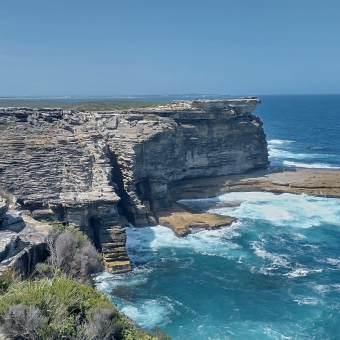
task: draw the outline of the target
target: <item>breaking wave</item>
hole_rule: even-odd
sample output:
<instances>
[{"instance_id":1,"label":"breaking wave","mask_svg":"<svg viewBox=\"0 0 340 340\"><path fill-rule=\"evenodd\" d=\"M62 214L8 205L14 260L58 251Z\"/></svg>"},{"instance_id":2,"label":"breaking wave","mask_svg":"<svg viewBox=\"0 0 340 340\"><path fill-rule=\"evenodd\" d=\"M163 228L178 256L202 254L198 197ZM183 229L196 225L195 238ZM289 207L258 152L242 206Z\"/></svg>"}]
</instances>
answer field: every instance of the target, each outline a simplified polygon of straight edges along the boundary
<instances>
[{"instance_id":1,"label":"breaking wave","mask_svg":"<svg viewBox=\"0 0 340 340\"><path fill-rule=\"evenodd\" d=\"M323 169L328 169L339 170L340 168L340 166L333 166L329 164L321 163L305 163L286 161L287 160L283 161L283 164L289 166L304 168L308 168Z\"/></svg>"},{"instance_id":2,"label":"breaking wave","mask_svg":"<svg viewBox=\"0 0 340 340\"><path fill-rule=\"evenodd\" d=\"M274 144L272 145L278 145L287 144L294 143L294 141L292 140L285 140L275 139L271 139L273 140L268 140L268 145Z\"/></svg>"},{"instance_id":3,"label":"breaking wave","mask_svg":"<svg viewBox=\"0 0 340 340\"><path fill-rule=\"evenodd\" d=\"M319 338L331 338L329 328L340 330L333 312L340 303L340 263L338 241L340 237L340 200L289 194L274 195L270 193L253 192L249 193L228 193L213 199L185 200L180 202L204 211L237 217L238 221L231 226L212 231L205 231L182 238L176 237L170 229L160 226L143 228L127 227L128 250L133 266L132 273L120 275L103 274L97 278L97 287L110 295L112 300L127 315L143 328L150 329L156 324L168 330L173 339L232 339L236 338L259 339L309 338L314 331Z\"/></svg>"}]
</instances>

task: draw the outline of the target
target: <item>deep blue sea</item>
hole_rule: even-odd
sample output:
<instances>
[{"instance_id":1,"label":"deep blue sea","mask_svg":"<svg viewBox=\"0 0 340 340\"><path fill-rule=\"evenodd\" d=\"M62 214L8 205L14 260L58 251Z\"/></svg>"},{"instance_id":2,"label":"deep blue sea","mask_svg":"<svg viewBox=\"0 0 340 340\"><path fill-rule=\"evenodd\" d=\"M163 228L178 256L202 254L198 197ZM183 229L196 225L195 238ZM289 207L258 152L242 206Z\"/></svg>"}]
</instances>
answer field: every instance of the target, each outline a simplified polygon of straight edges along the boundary
<instances>
[{"instance_id":1,"label":"deep blue sea","mask_svg":"<svg viewBox=\"0 0 340 340\"><path fill-rule=\"evenodd\" d=\"M98 279L97 287L109 294L113 302L127 315L143 328L150 329L156 324L165 329L174 340L247 339L340 339L340 199L288 194L254 193L228 193L212 199L200 200L186 200L181 202L198 209L237 217L239 221L231 226L215 231L204 231L178 239L172 231L162 226L142 228L127 227L128 250L134 268L131 273L122 275L102 274ZM316 96L261 96L262 102L254 112L263 120L270 151L271 167L298 167L340 169L340 95Z\"/></svg>"},{"instance_id":2,"label":"deep blue sea","mask_svg":"<svg viewBox=\"0 0 340 340\"><path fill-rule=\"evenodd\" d=\"M294 96L261 96L262 104L258 105L254 113L260 117L264 123L264 129L267 136L271 165L276 166L315 168L339 169L340 165L340 95L296 95Z\"/></svg>"}]
</instances>

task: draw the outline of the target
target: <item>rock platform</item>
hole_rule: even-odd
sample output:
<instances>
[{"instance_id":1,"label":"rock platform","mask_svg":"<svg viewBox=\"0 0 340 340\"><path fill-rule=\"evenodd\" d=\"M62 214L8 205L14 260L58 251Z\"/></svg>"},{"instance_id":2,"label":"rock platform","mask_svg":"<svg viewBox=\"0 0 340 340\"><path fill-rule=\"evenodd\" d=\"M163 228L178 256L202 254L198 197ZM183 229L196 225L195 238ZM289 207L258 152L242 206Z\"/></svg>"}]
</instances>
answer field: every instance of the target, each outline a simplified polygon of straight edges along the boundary
<instances>
[{"instance_id":1,"label":"rock platform","mask_svg":"<svg viewBox=\"0 0 340 340\"><path fill-rule=\"evenodd\" d=\"M161 212L157 213L158 223L163 226L168 227L173 230L176 235L180 237L186 236L191 233L195 233L201 230L213 230L218 229L222 227L229 226L237 220L232 217L227 216L223 216L216 214L200 213L186 206L179 203L173 203L171 208Z\"/></svg>"},{"instance_id":2,"label":"rock platform","mask_svg":"<svg viewBox=\"0 0 340 340\"><path fill-rule=\"evenodd\" d=\"M340 198L340 171L312 169L298 169L294 170L260 170L238 175L221 176L208 178L201 178L189 179L174 183L171 192L173 199L202 198L214 197L227 192L234 192L259 191L270 192L279 194L284 193L301 194L305 194L313 196Z\"/></svg>"}]
</instances>

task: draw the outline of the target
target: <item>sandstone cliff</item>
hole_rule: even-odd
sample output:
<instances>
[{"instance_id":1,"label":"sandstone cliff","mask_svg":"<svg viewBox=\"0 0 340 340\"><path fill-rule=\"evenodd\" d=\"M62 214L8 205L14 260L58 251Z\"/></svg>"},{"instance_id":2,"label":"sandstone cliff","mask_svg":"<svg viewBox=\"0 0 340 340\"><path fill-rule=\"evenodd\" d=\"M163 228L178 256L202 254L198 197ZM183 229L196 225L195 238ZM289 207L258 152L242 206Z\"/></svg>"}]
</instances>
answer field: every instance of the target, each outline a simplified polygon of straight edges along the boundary
<instances>
[{"instance_id":1,"label":"sandstone cliff","mask_svg":"<svg viewBox=\"0 0 340 340\"><path fill-rule=\"evenodd\" d=\"M197 178L243 173L248 170L266 168L268 161L267 146L261 120L251 114L260 100L252 97L236 99L184 102L174 102L168 105L155 108L133 109L124 111L86 112L63 111L59 109L42 109L8 108L0 109L0 186L15 196L24 211L36 219L66 221L77 226L87 233L102 253L108 270L114 272L130 271L130 265L125 246L125 228L129 222L139 226L158 224L157 213L171 206L170 190L184 179Z\"/></svg>"},{"instance_id":2,"label":"sandstone cliff","mask_svg":"<svg viewBox=\"0 0 340 340\"><path fill-rule=\"evenodd\" d=\"M47 256L46 245L46 239L51 229L49 225L39 222L28 216L22 214L21 212L9 207L5 199L0 196L0 275L9 268L22 274L29 275L33 270L37 263L45 260Z\"/></svg>"}]
</instances>

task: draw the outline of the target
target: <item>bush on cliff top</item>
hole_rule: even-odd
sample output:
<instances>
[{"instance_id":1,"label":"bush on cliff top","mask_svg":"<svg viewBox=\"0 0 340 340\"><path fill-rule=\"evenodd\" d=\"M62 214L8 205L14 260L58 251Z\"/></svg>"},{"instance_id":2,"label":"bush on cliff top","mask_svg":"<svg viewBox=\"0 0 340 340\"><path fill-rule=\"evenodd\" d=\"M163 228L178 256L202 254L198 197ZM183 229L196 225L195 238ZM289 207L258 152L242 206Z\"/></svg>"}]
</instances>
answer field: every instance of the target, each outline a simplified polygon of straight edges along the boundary
<instances>
[{"instance_id":1,"label":"bush on cliff top","mask_svg":"<svg viewBox=\"0 0 340 340\"><path fill-rule=\"evenodd\" d=\"M129 340L138 339L142 340L161 339L169 339L166 337L156 338L136 328L132 321L119 312L104 294L85 284L79 284L73 280L56 277L52 280L48 279L13 283L5 294L1 295L0 306L0 318L4 334L11 339L39 339L43 340L54 339L86 339L97 340L104 339Z\"/></svg>"},{"instance_id":2,"label":"bush on cliff top","mask_svg":"<svg viewBox=\"0 0 340 340\"><path fill-rule=\"evenodd\" d=\"M100 255L96 250L92 243L88 239L81 231L73 227L60 225L56 225L53 231L48 238L47 243L47 247L50 255L47 260L47 264L39 264L36 268L38 274L42 277L53 277L58 271L65 277L74 279L81 283L91 283L91 276L104 270Z\"/></svg>"},{"instance_id":3,"label":"bush on cliff top","mask_svg":"<svg viewBox=\"0 0 340 340\"><path fill-rule=\"evenodd\" d=\"M0 327L2 331L9 339L20 340L56 340L60 339L81 340L167 340L172 339L156 327L153 332L148 333L138 329L133 322L117 309L103 293L96 291L92 286L83 283L90 283L91 275L102 269L99 255L85 235L75 228L59 225L48 241L50 256L47 264L38 264L36 273L31 280L21 281L9 271L0 277Z\"/></svg>"}]
</instances>

